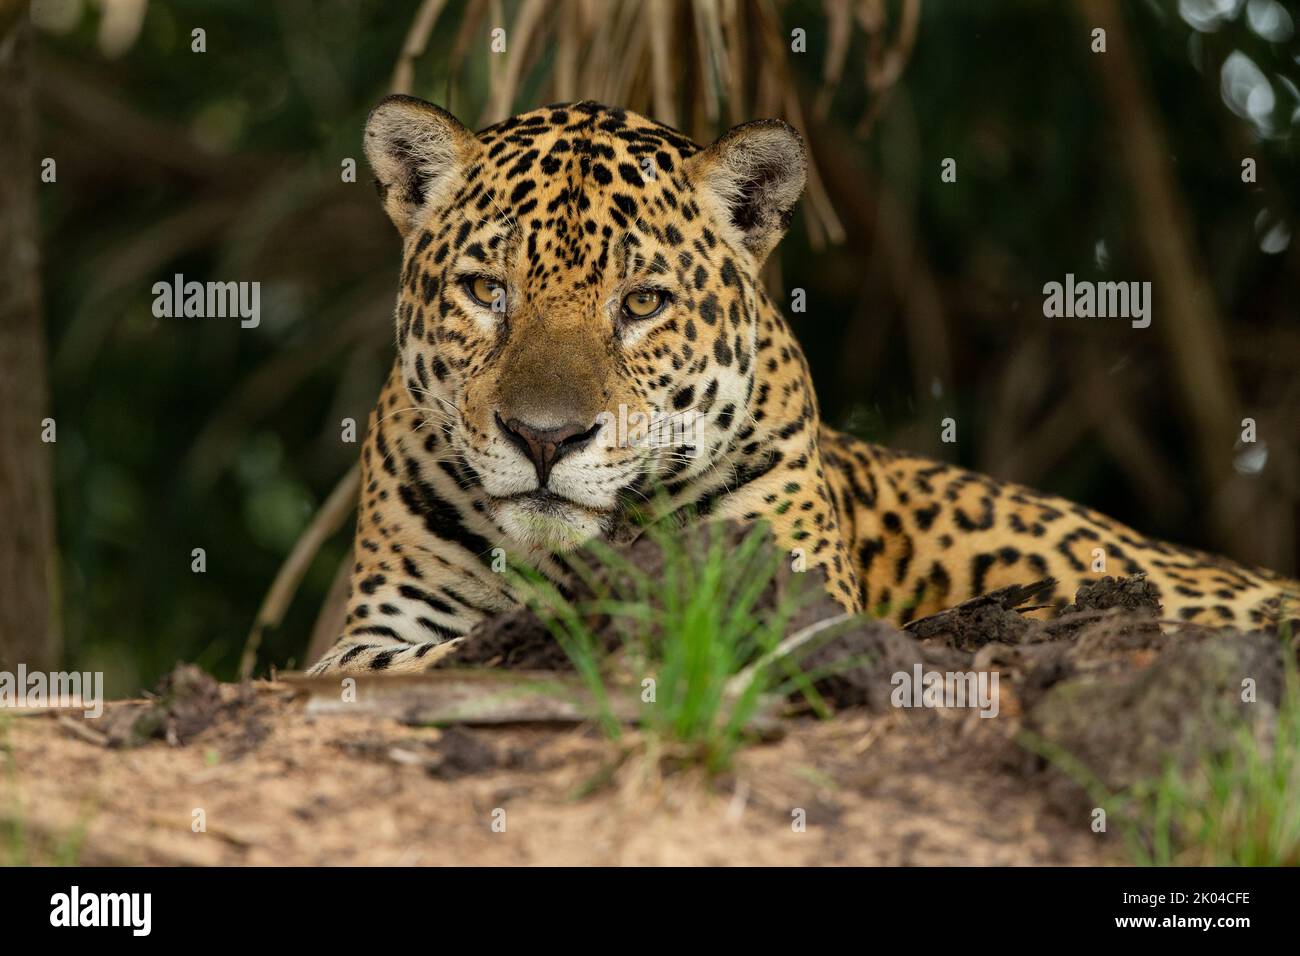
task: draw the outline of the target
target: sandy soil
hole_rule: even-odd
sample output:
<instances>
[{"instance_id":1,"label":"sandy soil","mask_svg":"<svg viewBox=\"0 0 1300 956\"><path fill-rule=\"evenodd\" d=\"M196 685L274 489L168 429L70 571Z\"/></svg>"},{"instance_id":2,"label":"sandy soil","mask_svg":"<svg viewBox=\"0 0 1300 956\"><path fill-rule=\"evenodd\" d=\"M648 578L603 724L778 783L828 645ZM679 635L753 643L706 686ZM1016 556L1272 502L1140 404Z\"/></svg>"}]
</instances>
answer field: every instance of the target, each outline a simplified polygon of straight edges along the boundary
<instances>
[{"instance_id":1,"label":"sandy soil","mask_svg":"<svg viewBox=\"0 0 1300 956\"><path fill-rule=\"evenodd\" d=\"M59 713L0 720L0 859L133 864L886 864L1034 865L1124 862L1123 826L1092 832L1094 802L1160 774L1172 759L1188 767L1231 745L1238 725L1266 735L1283 697L1282 645L1276 635L1196 627L1161 620L1157 593L1143 577L1094 581L1054 620L1036 619L1035 597L1050 581L1003 589L899 628L882 621L859 621L798 659L837 713L825 720L789 715L799 701L773 699L769 720L780 736L742 749L729 773L714 778L630 732L616 743L573 719L592 712L548 628L525 608L485 622L424 675L364 677L355 700L347 700L336 677L221 686L194 667L178 666L151 700L111 704L97 721ZM969 707L899 709L890 692L895 678L920 672L996 679L997 717L986 719ZM611 651L607 688L620 688L617 626L593 611L598 637ZM824 597L797 612L790 634L841 613ZM626 553L652 580L663 558L642 540ZM801 576L782 571L761 598L771 607ZM626 720L640 717L637 695L611 692ZM1055 766L1023 749L1018 740L1058 757ZM1095 781L1086 793L1073 777L1080 767ZM1246 676L1258 691L1258 703L1240 694Z\"/></svg>"},{"instance_id":2,"label":"sandy soil","mask_svg":"<svg viewBox=\"0 0 1300 956\"><path fill-rule=\"evenodd\" d=\"M1008 738L1013 722L936 711L792 721L783 739L747 748L730 775L710 781L696 770L671 771L648 759L635 736L617 745L582 727L431 728L357 715L311 716L302 697L280 685L264 683L246 689L223 685L212 701L217 719L187 740L156 739L134 749L105 746L96 722L56 715L9 719L6 731L14 771L0 776L0 818L23 825L28 858L46 862L71 845L82 864L390 865L607 864L1092 864L1116 859L1119 835L1091 834L1086 819L1068 820L1013 771L1026 757ZM104 720L110 722L141 703L110 704ZM205 813L206 833L191 829L196 808ZM795 832L795 810L807 812L804 832ZM492 829L496 810L504 810L505 832Z\"/></svg>"}]
</instances>

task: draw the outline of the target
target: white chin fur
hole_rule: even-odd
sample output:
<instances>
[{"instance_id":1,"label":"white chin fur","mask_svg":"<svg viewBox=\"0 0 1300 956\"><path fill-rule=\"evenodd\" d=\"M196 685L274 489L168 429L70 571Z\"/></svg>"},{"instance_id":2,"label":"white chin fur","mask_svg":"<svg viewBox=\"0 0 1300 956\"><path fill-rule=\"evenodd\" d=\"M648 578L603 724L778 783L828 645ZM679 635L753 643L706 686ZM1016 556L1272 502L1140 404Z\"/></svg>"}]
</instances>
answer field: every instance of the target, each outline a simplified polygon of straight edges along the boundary
<instances>
[{"instance_id":1,"label":"white chin fur","mask_svg":"<svg viewBox=\"0 0 1300 956\"><path fill-rule=\"evenodd\" d=\"M557 553L573 551L589 540L600 535L602 528L598 517L578 507L551 504L544 512L525 502L508 502L498 506L496 518L511 539L526 547L537 548Z\"/></svg>"}]
</instances>

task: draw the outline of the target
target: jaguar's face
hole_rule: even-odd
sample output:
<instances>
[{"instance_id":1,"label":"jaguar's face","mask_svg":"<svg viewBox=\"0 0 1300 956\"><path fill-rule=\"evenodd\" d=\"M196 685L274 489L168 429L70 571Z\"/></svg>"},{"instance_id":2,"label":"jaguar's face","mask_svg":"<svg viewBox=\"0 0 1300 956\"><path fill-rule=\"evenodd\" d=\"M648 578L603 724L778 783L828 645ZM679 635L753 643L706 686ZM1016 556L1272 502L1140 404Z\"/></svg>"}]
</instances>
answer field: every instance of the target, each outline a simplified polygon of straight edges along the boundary
<instances>
[{"instance_id":1,"label":"jaguar's face","mask_svg":"<svg viewBox=\"0 0 1300 956\"><path fill-rule=\"evenodd\" d=\"M473 135L446 113L424 102L396 96L381 103L368 121L365 145L389 213L404 236L405 262L396 315L401 370L412 400L446 436L451 452L480 482L494 517L512 538L527 545L565 551L612 529L624 502L648 496L656 484L682 483L718 464L745 420L754 385L758 270L783 229L804 182L803 144L785 124L766 122L739 127L703 152L677 132L631 113L586 103L537 109Z\"/></svg>"}]
</instances>

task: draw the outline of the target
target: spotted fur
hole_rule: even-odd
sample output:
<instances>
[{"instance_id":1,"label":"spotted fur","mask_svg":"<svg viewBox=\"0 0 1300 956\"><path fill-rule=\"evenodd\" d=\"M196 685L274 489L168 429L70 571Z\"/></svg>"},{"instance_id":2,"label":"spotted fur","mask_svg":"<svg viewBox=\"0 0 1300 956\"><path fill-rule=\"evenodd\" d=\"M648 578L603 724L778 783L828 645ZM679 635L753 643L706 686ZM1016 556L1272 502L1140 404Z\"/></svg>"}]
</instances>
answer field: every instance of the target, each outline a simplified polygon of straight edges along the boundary
<instances>
[{"instance_id":1,"label":"spotted fur","mask_svg":"<svg viewBox=\"0 0 1300 956\"><path fill-rule=\"evenodd\" d=\"M708 517L768 520L781 544L826 571L829 591L843 607L906 621L1006 584L1053 576L1059 581L1048 602L1063 605L1080 584L1096 578L1099 554L1108 573L1148 573L1170 617L1213 624L1271 625L1300 591L1295 581L1150 539L1079 504L860 441L822 425L804 354L758 276L787 225L805 180L805 149L796 131L774 120L745 124L703 150L675 130L627 111L586 103L549 106L472 133L435 105L391 96L368 119L365 146L383 203L403 239L403 265L396 309L397 359L368 425L350 601L343 634L312 671L420 670L477 622L516 603L499 566L506 556L560 580L564 554L594 535L616 540L629 536L629 506L665 501L668 510ZM695 414L701 435L689 449L606 441L619 407L676 420ZM664 303L650 318L631 315L623 304L631 294ZM496 308L476 294L491 289Z\"/></svg>"}]
</instances>

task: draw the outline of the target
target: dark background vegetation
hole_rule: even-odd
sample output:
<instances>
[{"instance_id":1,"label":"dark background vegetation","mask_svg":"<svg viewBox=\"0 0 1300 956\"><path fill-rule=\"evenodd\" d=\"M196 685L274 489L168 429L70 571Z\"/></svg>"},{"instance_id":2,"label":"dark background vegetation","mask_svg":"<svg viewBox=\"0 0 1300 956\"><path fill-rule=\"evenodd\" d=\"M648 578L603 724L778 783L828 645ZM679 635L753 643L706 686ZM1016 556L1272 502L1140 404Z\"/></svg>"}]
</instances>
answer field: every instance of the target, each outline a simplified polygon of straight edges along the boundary
<instances>
[{"instance_id":1,"label":"dark background vegetation","mask_svg":"<svg viewBox=\"0 0 1300 956\"><path fill-rule=\"evenodd\" d=\"M740 17L777 24L832 218L800 212L770 280L808 290L808 312L791 316L812 364L826 420L854 432L1073 497L1151 533L1294 573L1300 558L1296 532L1300 478L1300 244L1290 239L1300 199L1300 68L1295 5L1187 0L1079 3L924 1L911 54L899 37L900 3L856 3L843 72L825 83L832 4L737 1ZM364 421L392 355L391 307L399 266L399 242L371 191L359 139L366 112L388 89L418 2L262 2L150 2L138 34L115 35L93 4L33 34L31 82L37 120L34 155L58 160L58 182L37 187L50 404L59 429L53 461L64 665L107 672L110 692L131 693L183 658L232 677L261 600L296 541L359 453L340 441L340 419ZM521 4L450 1L413 66L409 87L476 125L492 95L488 30L515 22ZM1044 319L1041 286L1070 272L1085 279L1152 280L1156 297L1152 327L1134 331L1125 320ZM248 331L232 319L154 319L150 286L179 272L188 278L262 282L262 326ZM314 621L351 543L346 523L317 553L283 619L264 635L257 667L303 665ZM752 70L746 103L728 96L712 121L698 72L673 70L678 123L700 138L752 116L766 79ZM519 110L551 100L556 43L538 40L508 97ZM544 11L547 28L561 31L580 5L560 0ZM897 82L870 72L891 49L900 58ZM695 27L690 7L663 3L684 36ZM1237 444L1244 416L1258 420L1258 446ZM789 30L807 30L808 53L789 54ZM940 419L957 420L958 444L939 443ZM1095 25L1108 26L1108 52L1089 51ZM207 53L190 53L190 29L207 29ZM339 181L343 158L358 160L357 183ZM1258 160L1258 184L1240 180L1245 156ZM943 158L957 159L958 182L940 182ZM207 549L207 573L190 571L194 547ZM619 3L585 3L614 18ZM843 241L824 241L838 219Z\"/></svg>"}]
</instances>

